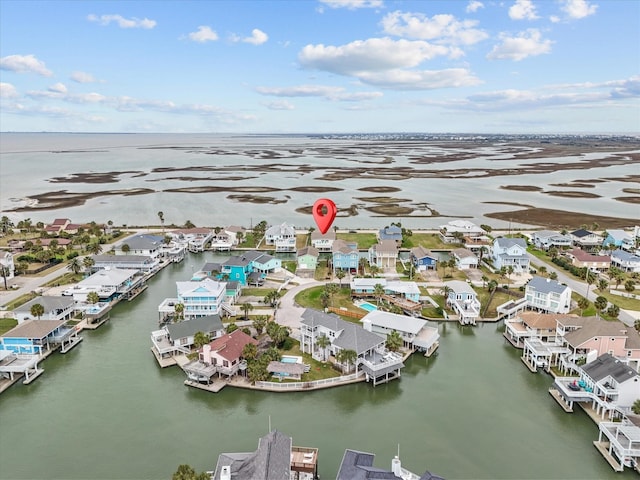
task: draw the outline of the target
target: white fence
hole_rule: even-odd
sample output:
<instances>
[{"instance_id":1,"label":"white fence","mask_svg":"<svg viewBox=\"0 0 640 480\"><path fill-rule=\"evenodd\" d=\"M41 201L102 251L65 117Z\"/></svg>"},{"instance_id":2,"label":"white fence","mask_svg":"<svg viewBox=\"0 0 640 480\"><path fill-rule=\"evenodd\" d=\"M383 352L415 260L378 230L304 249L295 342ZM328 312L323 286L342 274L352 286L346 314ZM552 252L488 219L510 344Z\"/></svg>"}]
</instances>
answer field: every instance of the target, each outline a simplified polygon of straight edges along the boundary
<instances>
[{"instance_id":1,"label":"white fence","mask_svg":"<svg viewBox=\"0 0 640 480\"><path fill-rule=\"evenodd\" d=\"M339 384L352 382L364 376L364 372L360 371L359 372L349 375L314 381L302 382L256 382L255 387L274 390L302 390L322 388L335 384Z\"/></svg>"}]
</instances>

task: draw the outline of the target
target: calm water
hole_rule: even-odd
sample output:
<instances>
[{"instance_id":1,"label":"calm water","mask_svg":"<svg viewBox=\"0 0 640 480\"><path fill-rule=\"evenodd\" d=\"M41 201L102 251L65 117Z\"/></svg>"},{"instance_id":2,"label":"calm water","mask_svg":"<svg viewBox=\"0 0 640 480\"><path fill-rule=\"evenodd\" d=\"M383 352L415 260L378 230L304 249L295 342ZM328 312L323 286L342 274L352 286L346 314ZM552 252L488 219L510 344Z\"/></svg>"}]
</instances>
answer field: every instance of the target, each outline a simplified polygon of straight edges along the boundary
<instances>
[{"instance_id":1,"label":"calm water","mask_svg":"<svg viewBox=\"0 0 640 480\"><path fill-rule=\"evenodd\" d=\"M149 333L156 327L158 303L175 293L175 281L185 278L208 257L203 255L167 268L150 282L150 288L132 303L122 303L113 310L111 322L94 332L84 332L85 341L66 355L55 354L44 362L45 374L29 386L17 384L0 396L0 479L167 479L180 463L189 463L199 470L214 469L219 452L254 451L259 437L268 431L269 416L273 426L294 437L294 444L320 448L320 476L325 479L334 478L345 448L375 452L378 466L388 466L399 445L404 466L419 473L427 468L450 479L622 479L635 477L633 473L615 474L591 444L597 437L597 428L582 411L566 415L547 392L551 377L531 374L519 360L517 351L505 345L497 324L488 324L474 328L440 324L442 338L437 357L412 356L399 381L375 388L362 384L309 393L279 394L227 389L216 395L183 386L184 375L177 367L159 369L150 351Z\"/></svg>"},{"instance_id":2,"label":"calm water","mask_svg":"<svg viewBox=\"0 0 640 480\"><path fill-rule=\"evenodd\" d=\"M55 217L69 217L75 222L112 221L117 225L144 225L159 223L156 212L163 210L166 223L182 225L187 219L199 226L239 224L249 226L265 219L271 224L287 222L301 228L314 225L310 215L296 212L297 208L312 205L319 197L330 196L342 210L353 204L359 205L358 216L346 218L339 216L335 223L340 228L377 228L399 219L409 228L435 228L452 218L467 217L478 223L487 223L483 213L510 210L514 207L481 203L504 201L579 212L586 211L605 216L630 216L631 206L614 200L631 183L612 180L629 174L634 165L617 164L596 168L588 166L542 174L537 174L522 170L540 163L562 165L606 157L606 153L586 153L582 156L547 159L514 159L508 149L472 143L451 153L472 154L472 158L439 162L444 150L428 141L407 146L378 142L297 137L229 137L212 135L90 134L4 134L0 146L0 211L5 212L25 203L25 196L55 191L78 193L106 192L112 190L151 189L149 193L133 196L103 194L80 206L50 210L9 213L13 221L27 218L48 223ZM572 188L601 196L589 199L553 197L538 191L510 191L499 188L505 185L537 186L544 190L572 190L553 184L604 178L592 188ZM372 205L370 197L388 196L403 200L402 205L416 209L413 217L381 218L363 208ZM73 174L123 172L110 183L78 183L70 181ZM271 203L259 204L246 202L242 195L268 196ZM223 191L200 193L168 191L177 188L187 189L212 187ZM391 171L398 167L421 173L398 179ZM400 190L382 194L360 189L392 186ZM325 178L325 173L359 171L333 180ZM430 218L425 203L447 218ZM514 175L482 176L508 168ZM303 190L309 187L334 190L311 192ZM430 163L415 163L417 159L436 159ZM255 187L277 190L255 192ZM382 173L383 178L371 178Z\"/></svg>"}]
</instances>

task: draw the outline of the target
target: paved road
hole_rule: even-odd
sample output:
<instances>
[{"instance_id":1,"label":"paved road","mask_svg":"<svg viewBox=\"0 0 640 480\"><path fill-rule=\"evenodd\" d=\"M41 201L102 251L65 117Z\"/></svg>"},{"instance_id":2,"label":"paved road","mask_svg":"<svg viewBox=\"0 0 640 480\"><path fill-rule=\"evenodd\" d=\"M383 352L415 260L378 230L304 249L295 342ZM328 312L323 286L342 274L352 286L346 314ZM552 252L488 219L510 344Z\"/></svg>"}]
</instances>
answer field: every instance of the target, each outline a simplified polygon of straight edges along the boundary
<instances>
[{"instance_id":1,"label":"paved road","mask_svg":"<svg viewBox=\"0 0 640 480\"><path fill-rule=\"evenodd\" d=\"M300 339L300 318L305 309L296 305L294 299L299 292L318 285L324 285L328 281L316 281L312 279L307 279L296 277L294 281L300 284L290 289L281 297L279 306L276 312L275 318L277 323L291 328L291 336L297 339Z\"/></svg>"}]
</instances>

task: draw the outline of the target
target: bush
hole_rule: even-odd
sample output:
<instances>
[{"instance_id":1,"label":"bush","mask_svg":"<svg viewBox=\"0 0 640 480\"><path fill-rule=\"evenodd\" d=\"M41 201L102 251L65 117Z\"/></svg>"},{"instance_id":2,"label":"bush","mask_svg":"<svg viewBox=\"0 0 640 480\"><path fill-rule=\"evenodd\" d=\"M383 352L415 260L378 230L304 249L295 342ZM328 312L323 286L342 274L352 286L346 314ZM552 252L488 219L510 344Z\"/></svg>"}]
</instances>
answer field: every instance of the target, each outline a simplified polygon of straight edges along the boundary
<instances>
[{"instance_id":1,"label":"bush","mask_svg":"<svg viewBox=\"0 0 640 480\"><path fill-rule=\"evenodd\" d=\"M70 260L79 256L79 252L75 251L72 251L66 255L66 259L69 260Z\"/></svg>"}]
</instances>

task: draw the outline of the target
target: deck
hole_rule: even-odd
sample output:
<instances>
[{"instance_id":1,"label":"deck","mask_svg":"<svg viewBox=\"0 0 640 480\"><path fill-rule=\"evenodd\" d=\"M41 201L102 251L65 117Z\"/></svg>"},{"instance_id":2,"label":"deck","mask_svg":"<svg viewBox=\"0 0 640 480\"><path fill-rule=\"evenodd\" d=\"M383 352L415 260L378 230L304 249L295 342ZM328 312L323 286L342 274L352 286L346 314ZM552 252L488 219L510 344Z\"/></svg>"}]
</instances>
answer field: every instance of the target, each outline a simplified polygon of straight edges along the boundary
<instances>
[{"instance_id":1,"label":"deck","mask_svg":"<svg viewBox=\"0 0 640 480\"><path fill-rule=\"evenodd\" d=\"M573 412L573 408L567 404L563 398L560 394L558 390L551 388L550 387L549 392L551 395L563 409L564 411L568 413L572 413Z\"/></svg>"},{"instance_id":2,"label":"deck","mask_svg":"<svg viewBox=\"0 0 640 480\"><path fill-rule=\"evenodd\" d=\"M190 380L185 380L184 383L185 385L210 392L217 393L225 387L229 383L225 380L218 378L213 378L209 384L205 384Z\"/></svg>"},{"instance_id":3,"label":"deck","mask_svg":"<svg viewBox=\"0 0 640 480\"><path fill-rule=\"evenodd\" d=\"M604 442L594 441L593 444L596 448L607 461L610 465L616 472L620 472L624 471L624 467L616 460L616 458L611 455L608 450L611 442Z\"/></svg>"}]
</instances>

